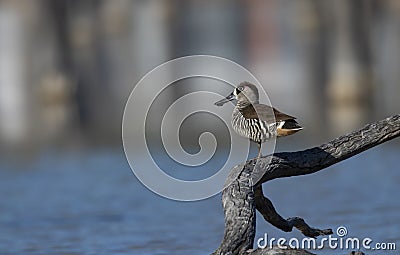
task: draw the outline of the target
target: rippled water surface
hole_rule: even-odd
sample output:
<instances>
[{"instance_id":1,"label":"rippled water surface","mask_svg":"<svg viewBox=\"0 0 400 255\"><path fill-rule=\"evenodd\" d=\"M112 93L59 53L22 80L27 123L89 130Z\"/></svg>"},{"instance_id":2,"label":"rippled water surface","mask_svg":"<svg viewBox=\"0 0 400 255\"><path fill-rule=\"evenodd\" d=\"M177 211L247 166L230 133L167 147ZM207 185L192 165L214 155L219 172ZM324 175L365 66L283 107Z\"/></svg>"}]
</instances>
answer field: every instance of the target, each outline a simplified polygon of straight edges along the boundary
<instances>
[{"instance_id":1,"label":"rippled water surface","mask_svg":"<svg viewBox=\"0 0 400 255\"><path fill-rule=\"evenodd\" d=\"M219 195L199 202L176 202L159 197L146 189L133 175L121 151L93 151L83 153L46 153L33 160L16 163L2 163L0 170L0 254L195 254L209 254L218 246L223 234L223 213ZM377 242L395 242L398 247L398 252L366 252L370 254L399 254L400 246L400 186L399 147L384 144L319 173L307 176L276 180L264 185L264 190L283 217L302 216L311 226L335 229L339 226L345 226L350 237L368 237ZM285 233L274 228L258 217L256 239L267 233L269 237L302 238L301 234L296 230L290 233ZM317 254L346 254L349 252L325 249Z\"/></svg>"}]
</instances>

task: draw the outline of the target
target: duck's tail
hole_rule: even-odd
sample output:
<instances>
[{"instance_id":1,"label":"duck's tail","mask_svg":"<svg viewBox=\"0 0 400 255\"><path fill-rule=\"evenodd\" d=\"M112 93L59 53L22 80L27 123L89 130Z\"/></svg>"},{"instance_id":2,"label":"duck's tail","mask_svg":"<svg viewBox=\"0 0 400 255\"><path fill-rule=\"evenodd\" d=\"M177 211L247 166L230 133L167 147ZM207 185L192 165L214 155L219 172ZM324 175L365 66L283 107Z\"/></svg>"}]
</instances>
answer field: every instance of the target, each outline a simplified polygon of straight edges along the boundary
<instances>
[{"instance_id":1,"label":"duck's tail","mask_svg":"<svg viewBox=\"0 0 400 255\"><path fill-rule=\"evenodd\" d=\"M291 119L287 120L284 120L279 123L277 127L277 135L278 137L283 136L287 136L295 133L303 129L296 121L295 119Z\"/></svg>"}]
</instances>

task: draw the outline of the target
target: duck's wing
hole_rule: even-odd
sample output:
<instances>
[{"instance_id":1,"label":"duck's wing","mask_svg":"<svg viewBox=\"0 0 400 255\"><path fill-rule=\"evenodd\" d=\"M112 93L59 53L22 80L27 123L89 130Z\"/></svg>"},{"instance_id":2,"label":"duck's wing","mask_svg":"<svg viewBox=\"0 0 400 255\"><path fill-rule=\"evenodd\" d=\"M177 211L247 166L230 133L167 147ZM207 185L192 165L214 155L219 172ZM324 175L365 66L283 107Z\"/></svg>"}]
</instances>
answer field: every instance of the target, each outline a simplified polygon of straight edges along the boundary
<instances>
[{"instance_id":1,"label":"duck's wing","mask_svg":"<svg viewBox=\"0 0 400 255\"><path fill-rule=\"evenodd\" d=\"M251 105L239 110L246 119L260 119L269 123L275 121L295 120L296 118L294 117L281 112L273 107L262 104L253 104L255 105Z\"/></svg>"}]
</instances>

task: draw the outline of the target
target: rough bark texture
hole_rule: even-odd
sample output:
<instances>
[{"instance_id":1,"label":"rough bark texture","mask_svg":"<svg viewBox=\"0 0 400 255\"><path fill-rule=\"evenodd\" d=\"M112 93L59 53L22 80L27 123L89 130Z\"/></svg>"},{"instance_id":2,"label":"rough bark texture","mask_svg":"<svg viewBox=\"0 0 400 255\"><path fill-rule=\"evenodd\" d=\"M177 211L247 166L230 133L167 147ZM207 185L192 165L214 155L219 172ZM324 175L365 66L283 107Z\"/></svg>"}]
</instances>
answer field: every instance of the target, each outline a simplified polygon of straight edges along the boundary
<instances>
[{"instance_id":1,"label":"rough bark texture","mask_svg":"<svg viewBox=\"0 0 400 255\"><path fill-rule=\"evenodd\" d=\"M310 227L302 218L296 217L285 219L278 214L269 199L264 196L261 184L270 180L278 178L310 174L316 172L396 137L400 136L400 115L396 115L366 126L359 130L335 139L318 147L311 148L303 151L278 153L258 159L254 159L234 167L227 179L222 195L225 218L225 228L224 237L220 246L213 254L251 254L255 255L278 254L313 254L303 250L281 249L276 247L252 250L255 236L255 226L256 222L255 213L256 208L263 215L264 219L276 227L287 232L292 231L293 227L299 229L305 236L312 237L331 234L332 229L318 229ZM363 254L361 253L349 253L353 254Z\"/></svg>"}]
</instances>

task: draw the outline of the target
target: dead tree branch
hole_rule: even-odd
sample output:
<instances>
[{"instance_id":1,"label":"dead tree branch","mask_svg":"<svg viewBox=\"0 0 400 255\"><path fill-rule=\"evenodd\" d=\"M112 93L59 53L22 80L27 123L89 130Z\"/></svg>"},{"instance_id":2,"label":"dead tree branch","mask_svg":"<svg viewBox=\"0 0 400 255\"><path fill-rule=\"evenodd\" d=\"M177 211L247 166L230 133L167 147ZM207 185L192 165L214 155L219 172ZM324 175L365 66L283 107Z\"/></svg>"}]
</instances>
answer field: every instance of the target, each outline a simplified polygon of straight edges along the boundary
<instances>
[{"instance_id":1,"label":"dead tree branch","mask_svg":"<svg viewBox=\"0 0 400 255\"><path fill-rule=\"evenodd\" d=\"M320 146L297 152L288 152L278 153L258 159L254 159L234 167L227 179L222 195L225 218L225 230L223 239L220 246L213 254L254 254L296 254L312 254L305 251L287 249L289 250L279 251L275 248L252 250L255 236L255 226L256 222L255 213L256 208L262 214L265 220L283 231L290 232L294 227L300 230L305 236L312 237L331 234L331 229L318 229L310 227L302 218L296 217L285 219L277 213L271 201L263 195L261 184L273 179L314 173L380 144L400 136L400 115L396 115L366 126L359 130L335 139Z\"/></svg>"}]
</instances>

